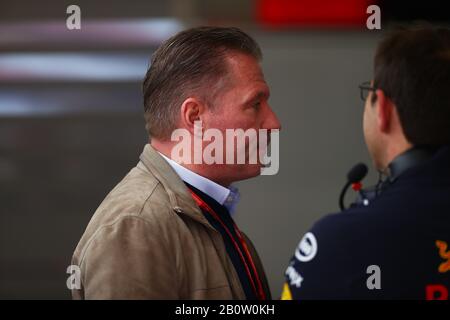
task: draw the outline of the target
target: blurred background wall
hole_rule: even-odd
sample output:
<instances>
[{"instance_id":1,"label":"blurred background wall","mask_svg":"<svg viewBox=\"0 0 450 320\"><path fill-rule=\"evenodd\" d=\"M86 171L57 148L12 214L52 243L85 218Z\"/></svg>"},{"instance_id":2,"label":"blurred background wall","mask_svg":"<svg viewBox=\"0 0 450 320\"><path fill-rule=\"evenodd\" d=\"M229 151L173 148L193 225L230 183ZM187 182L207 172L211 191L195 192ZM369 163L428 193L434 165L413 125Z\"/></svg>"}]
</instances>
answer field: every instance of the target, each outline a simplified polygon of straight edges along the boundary
<instances>
[{"instance_id":1,"label":"blurred background wall","mask_svg":"<svg viewBox=\"0 0 450 320\"><path fill-rule=\"evenodd\" d=\"M363 103L359 97L358 84L372 78L372 60L376 44L389 24L421 18L448 23L450 14L436 7L434 1L422 2L422 7L410 7L407 14L401 7L378 1L382 11L382 31L370 31L364 26L366 14L354 9L368 6L369 1L347 0L338 2L347 7L347 20L333 19L333 1L278 0L278 8L273 8L274 1L225 0L119 1L50 1L0 0L0 298L25 299L71 298L66 286L66 269L74 249L92 214L106 195L136 163L147 138L144 128L141 84L152 53L162 41L183 28L203 24L232 25L240 27L256 38L264 53L263 68L272 93L270 103L282 122L283 128L280 137L280 170L276 176L264 176L238 183L243 197L236 218L240 226L253 239L265 265L275 299L279 297L285 269L297 243L313 222L325 214L338 210L337 199L348 169L359 160L370 164L362 136ZM81 9L82 29L70 31L66 28L66 7L76 3ZM311 8L319 2L328 13L327 17L293 16L285 8ZM375 175L372 170L365 183L375 183Z\"/></svg>"}]
</instances>

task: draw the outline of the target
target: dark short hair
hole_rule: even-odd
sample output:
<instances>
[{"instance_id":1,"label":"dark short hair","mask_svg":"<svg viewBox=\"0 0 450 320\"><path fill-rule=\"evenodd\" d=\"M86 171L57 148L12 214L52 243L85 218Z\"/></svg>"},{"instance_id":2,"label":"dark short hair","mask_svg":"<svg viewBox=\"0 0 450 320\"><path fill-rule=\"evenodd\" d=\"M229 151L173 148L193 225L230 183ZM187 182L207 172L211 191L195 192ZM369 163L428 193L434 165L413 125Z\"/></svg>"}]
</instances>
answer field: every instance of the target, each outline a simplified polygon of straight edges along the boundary
<instances>
[{"instance_id":1,"label":"dark short hair","mask_svg":"<svg viewBox=\"0 0 450 320\"><path fill-rule=\"evenodd\" d=\"M381 89L393 102L396 106L404 133L409 142L415 145L441 145L450 143L450 29L421 24L410 27L399 28L390 33L378 46L375 57L374 69L374 86Z\"/></svg>"},{"instance_id":2,"label":"dark short hair","mask_svg":"<svg viewBox=\"0 0 450 320\"><path fill-rule=\"evenodd\" d=\"M191 96L196 96L211 106L219 87L222 83L227 74L226 54L233 51L250 55L259 61L262 57L261 50L257 43L248 35L239 29L232 27L197 27L180 32L163 43L153 55L143 83L143 91L146 127L150 136L164 139L170 137L171 133L176 127L176 123L179 117L180 106L185 99Z\"/></svg>"}]
</instances>

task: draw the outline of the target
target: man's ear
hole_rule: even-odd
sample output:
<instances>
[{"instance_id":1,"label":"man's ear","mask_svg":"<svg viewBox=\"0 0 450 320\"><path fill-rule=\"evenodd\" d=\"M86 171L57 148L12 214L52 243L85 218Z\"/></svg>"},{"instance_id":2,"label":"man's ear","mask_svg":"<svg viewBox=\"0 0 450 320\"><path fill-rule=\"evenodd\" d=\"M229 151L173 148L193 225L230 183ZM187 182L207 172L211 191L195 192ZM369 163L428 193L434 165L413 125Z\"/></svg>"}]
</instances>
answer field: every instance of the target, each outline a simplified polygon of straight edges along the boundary
<instances>
[{"instance_id":1,"label":"man's ear","mask_svg":"<svg viewBox=\"0 0 450 320\"><path fill-rule=\"evenodd\" d=\"M203 103L196 98L190 97L185 100L182 105L180 111L180 122L181 127L185 128L194 134L194 129L195 121L199 121L202 120L203 115L205 111L205 107Z\"/></svg>"},{"instance_id":2,"label":"man's ear","mask_svg":"<svg viewBox=\"0 0 450 320\"><path fill-rule=\"evenodd\" d=\"M377 118L377 122L379 130L384 133L388 133L390 131L394 109L394 105L392 101L385 94L382 90L378 89L375 91L376 97Z\"/></svg>"}]
</instances>

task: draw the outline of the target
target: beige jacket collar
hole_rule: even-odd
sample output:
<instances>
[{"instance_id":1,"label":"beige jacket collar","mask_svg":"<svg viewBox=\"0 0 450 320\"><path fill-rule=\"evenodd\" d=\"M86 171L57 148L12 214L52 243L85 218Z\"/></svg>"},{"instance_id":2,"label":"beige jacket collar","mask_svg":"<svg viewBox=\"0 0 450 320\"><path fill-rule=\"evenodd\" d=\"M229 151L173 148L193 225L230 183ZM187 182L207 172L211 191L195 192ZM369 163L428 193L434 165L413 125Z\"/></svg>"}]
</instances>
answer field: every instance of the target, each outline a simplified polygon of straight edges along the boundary
<instances>
[{"instance_id":1,"label":"beige jacket collar","mask_svg":"<svg viewBox=\"0 0 450 320\"><path fill-rule=\"evenodd\" d=\"M151 172L162 185L168 194L170 203L174 211L178 213L182 213L216 231L204 216L198 206L193 199L187 187L178 175L164 158L148 143L144 148L144 149L140 157L141 162L138 165L142 164L147 170Z\"/></svg>"}]
</instances>

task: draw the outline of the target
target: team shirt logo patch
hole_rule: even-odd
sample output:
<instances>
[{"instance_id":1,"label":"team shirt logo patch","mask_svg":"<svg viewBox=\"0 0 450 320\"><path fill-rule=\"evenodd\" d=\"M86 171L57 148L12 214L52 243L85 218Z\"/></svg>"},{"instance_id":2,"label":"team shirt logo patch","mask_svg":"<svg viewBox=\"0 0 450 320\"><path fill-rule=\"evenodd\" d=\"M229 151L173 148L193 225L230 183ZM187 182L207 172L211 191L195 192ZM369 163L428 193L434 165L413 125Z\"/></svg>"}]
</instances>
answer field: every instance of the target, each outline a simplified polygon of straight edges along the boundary
<instances>
[{"instance_id":1,"label":"team shirt logo patch","mask_svg":"<svg viewBox=\"0 0 450 320\"><path fill-rule=\"evenodd\" d=\"M450 250L447 251L448 246L446 242L444 241L438 240L436 241L436 245L438 248L440 257L446 260L440 264L438 270L440 273L444 273L450 270Z\"/></svg>"},{"instance_id":2,"label":"team shirt logo patch","mask_svg":"<svg viewBox=\"0 0 450 320\"><path fill-rule=\"evenodd\" d=\"M301 262L306 262L310 261L314 258L317 253L318 248L317 241L314 235L310 232L309 232L304 235L304 236L300 242L295 252L295 258Z\"/></svg>"}]
</instances>

